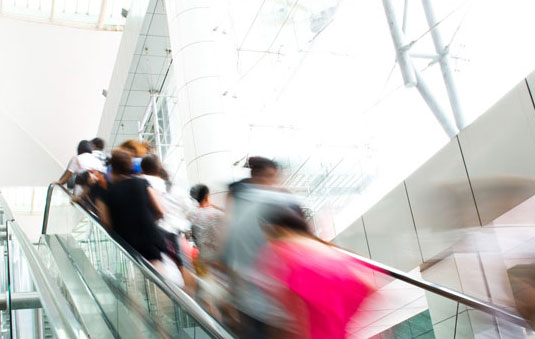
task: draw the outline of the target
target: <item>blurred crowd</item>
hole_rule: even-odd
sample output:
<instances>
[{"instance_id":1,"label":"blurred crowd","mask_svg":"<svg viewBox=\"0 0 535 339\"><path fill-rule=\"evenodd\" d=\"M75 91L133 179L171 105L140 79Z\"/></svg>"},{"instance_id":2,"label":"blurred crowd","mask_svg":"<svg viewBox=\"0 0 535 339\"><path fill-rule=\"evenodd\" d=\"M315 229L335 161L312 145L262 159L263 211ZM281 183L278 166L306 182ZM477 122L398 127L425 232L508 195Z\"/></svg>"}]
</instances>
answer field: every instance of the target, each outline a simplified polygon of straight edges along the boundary
<instances>
[{"instance_id":1,"label":"blurred crowd","mask_svg":"<svg viewBox=\"0 0 535 339\"><path fill-rule=\"evenodd\" d=\"M76 200L97 215L113 236L120 238L147 260L163 275L185 290L216 319L242 338L346 338L346 326L374 287L360 274L362 270L358 262L315 237L297 199L279 186L280 168L276 162L262 157L248 157L246 165L250 170L250 177L230 184L224 205L216 206L212 203L210 187L199 182L187 191L172 182L150 143L130 139L106 154L103 139L96 138L90 141L84 140L78 144L78 151L57 183L66 185L73 190Z\"/></svg>"}]
</instances>

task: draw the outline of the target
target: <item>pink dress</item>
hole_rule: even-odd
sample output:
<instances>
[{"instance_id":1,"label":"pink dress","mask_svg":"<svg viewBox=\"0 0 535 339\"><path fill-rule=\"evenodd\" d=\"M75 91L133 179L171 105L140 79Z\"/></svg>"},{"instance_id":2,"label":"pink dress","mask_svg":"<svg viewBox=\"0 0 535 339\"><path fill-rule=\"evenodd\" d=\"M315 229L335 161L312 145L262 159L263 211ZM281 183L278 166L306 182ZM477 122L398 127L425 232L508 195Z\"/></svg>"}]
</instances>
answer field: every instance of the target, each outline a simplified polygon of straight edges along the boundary
<instances>
[{"instance_id":1,"label":"pink dress","mask_svg":"<svg viewBox=\"0 0 535 339\"><path fill-rule=\"evenodd\" d=\"M290 238L292 239L271 241L263 250L258 258L258 262L262 271L278 283L269 287L268 292L277 298L285 307L296 323L298 337L319 339L328 338L346 338L346 328L348 323L355 314L366 297L373 292L373 288L362 279L364 274L369 276L370 272L354 259L326 245L314 240L302 237Z\"/></svg>"}]
</instances>

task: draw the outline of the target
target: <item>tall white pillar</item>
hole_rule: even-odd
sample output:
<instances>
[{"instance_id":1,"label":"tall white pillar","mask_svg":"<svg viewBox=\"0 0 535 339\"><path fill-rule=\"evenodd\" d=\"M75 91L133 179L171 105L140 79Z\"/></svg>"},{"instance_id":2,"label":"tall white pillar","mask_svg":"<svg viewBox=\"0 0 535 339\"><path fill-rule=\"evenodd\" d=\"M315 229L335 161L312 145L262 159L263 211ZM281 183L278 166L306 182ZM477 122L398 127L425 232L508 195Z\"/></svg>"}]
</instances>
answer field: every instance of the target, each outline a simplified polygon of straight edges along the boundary
<instances>
[{"instance_id":1,"label":"tall white pillar","mask_svg":"<svg viewBox=\"0 0 535 339\"><path fill-rule=\"evenodd\" d=\"M164 0L167 13L170 39L176 85L177 111L180 117L181 143L184 149L184 158L189 184L202 183L208 185L212 193L212 201L216 204L221 205L227 190L227 184L233 180L232 171L233 162L231 150L231 139L232 129L229 116L224 107L224 74L234 66L231 61L233 56L232 48L225 48L224 37L218 28L216 2L207 0Z\"/></svg>"}]
</instances>

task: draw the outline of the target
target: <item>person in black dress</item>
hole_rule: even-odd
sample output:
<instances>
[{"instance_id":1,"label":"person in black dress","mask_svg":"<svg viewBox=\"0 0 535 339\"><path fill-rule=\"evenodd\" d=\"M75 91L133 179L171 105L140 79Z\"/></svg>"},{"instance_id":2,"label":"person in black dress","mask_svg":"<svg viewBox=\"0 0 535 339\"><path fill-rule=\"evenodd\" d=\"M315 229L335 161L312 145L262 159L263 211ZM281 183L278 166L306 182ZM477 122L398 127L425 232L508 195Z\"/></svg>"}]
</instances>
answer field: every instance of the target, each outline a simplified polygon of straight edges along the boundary
<instances>
[{"instance_id":1,"label":"person in black dress","mask_svg":"<svg viewBox=\"0 0 535 339\"><path fill-rule=\"evenodd\" d=\"M161 265L161 253L166 249L164 240L155 221L163 215L163 211L154 192L146 180L132 176L132 158L129 153L121 150L114 150L110 161L111 167L111 183L106 191L97 202L98 211L102 222L128 243L159 270Z\"/></svg>"}]
</instances>

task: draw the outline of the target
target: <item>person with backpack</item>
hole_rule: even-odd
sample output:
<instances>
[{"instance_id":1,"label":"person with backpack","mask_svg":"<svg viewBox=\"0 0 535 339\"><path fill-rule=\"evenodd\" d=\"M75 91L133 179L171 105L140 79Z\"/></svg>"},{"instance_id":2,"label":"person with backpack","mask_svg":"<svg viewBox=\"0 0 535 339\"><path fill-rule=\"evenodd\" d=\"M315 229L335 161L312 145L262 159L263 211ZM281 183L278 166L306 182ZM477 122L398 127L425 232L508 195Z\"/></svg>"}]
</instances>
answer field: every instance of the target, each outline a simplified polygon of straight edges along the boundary
<instances>
[{"instance_id":1,"label":"person with backpack","mask_svg":"<svg viewBox=\"0 0 535 339\"><path fill-rule=\"evenodd\" d=\"M77 156L74 156L69 162L67 168L60 178L56 183L60 185L67 184L68 188L74 189L74 194L78 196L81 192L81 188L75 185L75 179L77 175L89 170L95 170L101 172L105 172L105 168L102 164L101 161L92 154L93 148L91 142L86 140L81 140L78 145L77 150Z\"/></svg>"}]
</instances>

